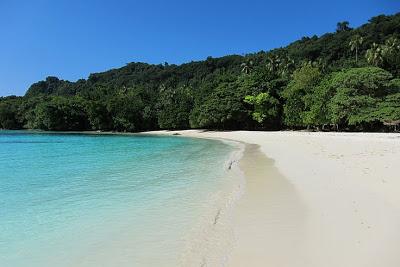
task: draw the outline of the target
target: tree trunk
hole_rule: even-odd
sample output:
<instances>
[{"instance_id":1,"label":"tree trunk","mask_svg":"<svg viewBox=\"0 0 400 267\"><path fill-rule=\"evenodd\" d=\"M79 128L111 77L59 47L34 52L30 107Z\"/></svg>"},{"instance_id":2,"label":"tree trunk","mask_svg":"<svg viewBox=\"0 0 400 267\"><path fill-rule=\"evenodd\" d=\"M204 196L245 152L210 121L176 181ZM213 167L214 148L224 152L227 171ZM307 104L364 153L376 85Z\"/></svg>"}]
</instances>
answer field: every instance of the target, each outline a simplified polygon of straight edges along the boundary
<instances>
[{"instance_id":1,"label":"tree trunk","mask_svg":"<svg viewBox=\"0 0 400 267\"><path fill-rule=\"evenodd\" d=\"M356 47L355 51L356 49L356 63L358 63L358 48Z\"/></svg>"}]
</instances>

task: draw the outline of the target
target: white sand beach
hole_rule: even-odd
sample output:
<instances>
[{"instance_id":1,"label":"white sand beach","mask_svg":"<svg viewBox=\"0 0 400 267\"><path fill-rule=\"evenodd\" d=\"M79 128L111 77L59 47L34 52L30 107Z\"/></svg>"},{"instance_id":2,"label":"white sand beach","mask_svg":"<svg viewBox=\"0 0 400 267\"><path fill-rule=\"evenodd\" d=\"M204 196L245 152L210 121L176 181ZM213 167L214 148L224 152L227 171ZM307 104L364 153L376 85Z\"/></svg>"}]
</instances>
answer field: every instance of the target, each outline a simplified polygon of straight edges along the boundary
<instances>
[{"instance_id":1,"label":"white sand beach","mask_svg":"<svg viewBox=\"0 0 400 267\"><path fill-rule=\"evenodd\" d=\"M317 267L381 267L400 267L400 134L362 133L319 133L297 132L253 132L243 131L221 132L190 130L187 131L163 131L151 132L157 134L180 134L186 136L235 140L249 144L239 164L246 177L246 188L234 211L233 217L236 240L228 266Z\"/></svg>"}]
</instances>

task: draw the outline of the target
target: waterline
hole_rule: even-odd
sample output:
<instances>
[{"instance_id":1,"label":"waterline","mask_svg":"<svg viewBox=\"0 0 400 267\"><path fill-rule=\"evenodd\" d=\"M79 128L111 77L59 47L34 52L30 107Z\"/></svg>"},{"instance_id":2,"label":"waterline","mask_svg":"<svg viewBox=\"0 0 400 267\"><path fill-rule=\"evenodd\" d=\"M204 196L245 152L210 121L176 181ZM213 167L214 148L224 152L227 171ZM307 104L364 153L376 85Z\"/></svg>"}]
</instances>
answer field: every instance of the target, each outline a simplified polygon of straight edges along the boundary
<instances>
[{"instance_id":1,"label":"waterline","mask_svg":"<svg viewBox=\"0 0 400 267\"><path fill-rule=\"evenodd\" d=\"M206 249L203 240L209 240L200 234L211 236L213 230L207 230L202 221L210 222L216 228L224 225L226 201L238 184L229 176L235 172L226 168L231 153L239 148L217 141L175 137L123 136L46 134L6 131L0 133L0 159L2 163L0 173L0 198L2 222L0 226L0 265L20 267L29 266L142 266L175 266L186 261L185 255L199 255L202 261L211 262L224 256L210 255L214 249ZM187 253L191 247L200 248L193 254ZM216 213L209 207L218 208ZM214 213L210 218L206 212Z\"/></svg>"}]
</instances>

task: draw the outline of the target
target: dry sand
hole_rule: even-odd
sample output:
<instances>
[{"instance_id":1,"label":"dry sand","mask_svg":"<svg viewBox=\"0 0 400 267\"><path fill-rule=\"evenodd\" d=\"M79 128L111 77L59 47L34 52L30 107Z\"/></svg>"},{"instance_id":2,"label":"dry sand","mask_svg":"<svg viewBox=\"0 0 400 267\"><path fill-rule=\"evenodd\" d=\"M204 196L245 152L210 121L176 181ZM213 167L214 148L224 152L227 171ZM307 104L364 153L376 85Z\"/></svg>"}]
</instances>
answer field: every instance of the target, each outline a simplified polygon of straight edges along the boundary
<instances>
[{"instance_id":1,"label":"dry sand","mask_svg":"<svg viewBox=\"0 0 400 267\"><path fill-rule=\"evenodd\" d=\"M249 143L239 165L246 175L246 188L242 198L238 202L233 215L236 241L228 266L315 267L400 267L400 134L346 133L269 132L252 132L244 131L220 132L190 130L168 132L164 131L152 133L171 134L178 133L185 136L228 139Z\"/></svg>"}]
</instances>

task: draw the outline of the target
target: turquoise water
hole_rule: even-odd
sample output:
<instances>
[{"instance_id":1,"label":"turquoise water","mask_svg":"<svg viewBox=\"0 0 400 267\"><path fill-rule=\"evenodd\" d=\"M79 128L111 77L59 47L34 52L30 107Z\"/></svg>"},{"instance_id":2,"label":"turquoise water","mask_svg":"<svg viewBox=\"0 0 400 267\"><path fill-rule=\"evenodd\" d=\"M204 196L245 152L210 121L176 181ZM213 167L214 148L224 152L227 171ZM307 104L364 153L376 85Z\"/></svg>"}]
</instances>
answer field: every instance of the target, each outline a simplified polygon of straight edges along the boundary
<instances>
[{"instance_id":1,"label":"turquoise water","mask_svg":"<svg viewBox=\"0 0 400 267\"><path fill-rule=\"evenodd\" d=\"M189 247L195 247L191 243L200 241L191 239L196 228L203 219L208 204L215 205L211 200L229 183L224 166L234 148L219 141L174 137L66 134L13 131L0 131L0 266L10 267L85 266L178 266Z\"/></svg>"}]
</instances>

